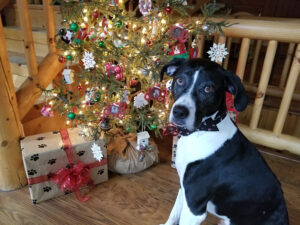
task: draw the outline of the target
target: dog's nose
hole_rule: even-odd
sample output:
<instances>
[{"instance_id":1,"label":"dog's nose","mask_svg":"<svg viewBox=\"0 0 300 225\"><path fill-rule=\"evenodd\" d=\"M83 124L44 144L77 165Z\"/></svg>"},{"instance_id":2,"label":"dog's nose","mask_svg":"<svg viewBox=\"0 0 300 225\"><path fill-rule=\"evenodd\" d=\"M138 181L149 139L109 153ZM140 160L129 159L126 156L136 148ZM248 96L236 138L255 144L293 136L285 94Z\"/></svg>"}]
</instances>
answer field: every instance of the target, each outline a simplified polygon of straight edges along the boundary
<instances>
[{"instance_id":1,"label":"dog's nose","mask_svg":"<svg viewBox=\"0 0 300 225\"><path fill-rule=\"evenodd\" d=\"M189 114L189 110L184 106L178 105L179 106L175 106L173 109L173 113L174 117L178 119L182 119L186 118Z\"/></svg>"}]
</instances>

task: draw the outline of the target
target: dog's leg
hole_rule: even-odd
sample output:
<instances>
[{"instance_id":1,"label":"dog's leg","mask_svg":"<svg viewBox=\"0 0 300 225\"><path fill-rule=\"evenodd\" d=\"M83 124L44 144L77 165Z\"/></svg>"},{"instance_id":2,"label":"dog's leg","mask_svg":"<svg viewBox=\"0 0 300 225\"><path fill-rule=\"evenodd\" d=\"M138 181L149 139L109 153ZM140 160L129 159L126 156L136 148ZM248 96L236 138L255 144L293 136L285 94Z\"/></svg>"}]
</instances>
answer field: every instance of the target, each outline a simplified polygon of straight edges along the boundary
<instances>
[{"instance_id":1,"label":"dog's leg","mask_svg":"<svg viewBox=\"0 0 300 225\"><path fill-rule=\"evenodd\" d=\"M200 225L205 219L207 214L206 211L203 214L199 215L194 215L190 210L190 209L187 204L186 200L184 198L183 208L181 213L179 225Z\"/></svg>"},{"instance_id":2,"label":"dog's leg","mask_svg":"<svg viewBox=\"0 0 300 225\"><path fill-rule=\"evenodd\" d=\"M168 219L166 223L160 225L177 225L179 222L180 217L182 209L183 203L183 195L181 187L178 192L178 194L175 203Z\"/></svg>"}]
</instances>

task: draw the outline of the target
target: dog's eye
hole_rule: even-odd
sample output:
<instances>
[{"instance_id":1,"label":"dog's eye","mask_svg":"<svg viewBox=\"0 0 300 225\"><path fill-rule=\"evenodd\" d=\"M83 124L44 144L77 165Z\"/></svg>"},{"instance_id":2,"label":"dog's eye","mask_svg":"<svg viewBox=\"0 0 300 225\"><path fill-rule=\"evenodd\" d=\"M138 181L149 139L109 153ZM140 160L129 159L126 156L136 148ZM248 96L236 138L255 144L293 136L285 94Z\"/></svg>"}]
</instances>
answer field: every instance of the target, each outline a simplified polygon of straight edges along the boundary
<instances>
[{"instance_id":1,"label":"dog's eye","mask_svg":"<svg viewBox=\"0 0 300 225\"><path fill-rule=\"evenodd\" d=\"M181 86L185 83L184 82L183 78L178 78L177 80L176 78L176 83L180 86Z\"/></svg>"},{"instance_id":2,"label":"dog's eye","mask_svg":"<svg viewBox=\"0 0 300 225\"><path fill-rule=\"evenodd\" d=\"M210 85L211 86L205 86L204 89L205 93L210 93L214 91L214 87Z\"/></svg>"}]
</instances>

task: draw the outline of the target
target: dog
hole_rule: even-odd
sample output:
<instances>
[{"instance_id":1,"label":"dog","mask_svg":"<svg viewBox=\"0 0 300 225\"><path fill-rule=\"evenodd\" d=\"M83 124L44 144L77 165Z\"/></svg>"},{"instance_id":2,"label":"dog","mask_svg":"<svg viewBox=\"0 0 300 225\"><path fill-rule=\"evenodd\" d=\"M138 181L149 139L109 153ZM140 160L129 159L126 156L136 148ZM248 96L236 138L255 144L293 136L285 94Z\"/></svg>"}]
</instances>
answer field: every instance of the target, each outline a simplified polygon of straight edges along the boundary
<instances>
[{"instance_id":1,"label":"dog","mask_svg":"<svg viewBox=\"0 0 300 225\"><path fill-rule=\"evenodd\" d=\"M162 68L160 77L162 81L164 73L174 78L171 88L174 100L169 119L171 123L175 124L182 135L177 144L176 166L180 181L180 188L173 208L165 225L199 225L204 221L208 212L219 217L222 225L288 225L288 215L280 183L270 169L256 148L247 140L227 114L225 102L225 91L234 95L234 105L237 111L243 111L248 103L248 97L239 77L232 72L225 70L218 64L204 59L174 59Z\"/></svg>"}]
</instances>

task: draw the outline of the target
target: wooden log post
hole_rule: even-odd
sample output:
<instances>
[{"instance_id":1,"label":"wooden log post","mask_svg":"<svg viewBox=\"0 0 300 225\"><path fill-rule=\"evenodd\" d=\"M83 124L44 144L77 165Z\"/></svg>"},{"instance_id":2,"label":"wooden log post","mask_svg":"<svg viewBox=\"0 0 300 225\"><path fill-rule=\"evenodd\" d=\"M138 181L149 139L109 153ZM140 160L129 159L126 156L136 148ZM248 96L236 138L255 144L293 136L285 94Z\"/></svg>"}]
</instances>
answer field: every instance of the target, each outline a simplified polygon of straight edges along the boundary
<instances>
[{"instance_id":1,"label":"wooden log post","mask_svg":"<svg viewBox=\"0 0 300 225\"><path fill-rule=\"evenodd\" d=\"M254 83L254 80L257 68L258 59L259 57L262 44L262 40L257 40L255 50L253 61L251 66L251 70L250 74L249 83Z\"/></svg>"},{"instance_id":2,"label":"wooden log post","mask_svg":"<svg viewBox=\"0 0 300 225\"><path fill-rule=\"evenodd\" d=\"M228 54L226 55L226 59L225 57L223 68L225 69L228 69L228 66L230 54L232 42L232 38L230 36L227 40L227 42L226 46Z\"/></svg>"},{"instance_id":3,"label":"wooden log post","mask_svg":"<svg viewBox=\"0 0 300 225\"><path fill-rule=\"evenodd\" d=\"M0 191L8 191L17 189L27 184L26 177L23 165L19 140L23 135L23 131L19 116L16 98L15 94L14 89L6 45L6 41L4 36L2 22L0 17L0 43L1 41L0 50L0 102L1 106L0 115Z\"/></svg>"},{"instance_id":4,"label":"wooden log post","mask_svg":"<svg viewBox=\"0 0 300 225\"><path fill-rule=\"evenodd\" d=\"M287 55L285 60L284 65L280 79L280 82L279 87L283 88L286 82L287 76L290 68L290 64L291 64L293 54L295 47L295 43L290 43L287 51Z\"/></svg>"},{"instance_id":5,"label":"wooden log post","mask_svg":"<svg viewBox=\"0 0 300 225\"><path fill-rule=\"evenodd\" d=\"M260 116L262 109L265 96L271 73L275 56L277 48L278 42L276 41L269 41L269 42L266 54L260 79L259 84L256 95L256 99L255 100L251 119L250 124L250 128L253 129L257 128Z\"/></svg>"},{"instance_id":6,"label":"wooden log post","mask_svg":"<svg viewBox=\"0 0 300 225\"><path fill-rule=\"evenodd\" d=\"M35 50L31 23L28 5L28 0L16 0L17 4L21 28L24 40L24 45L25 55L30 76L35 77L38 73L38 64L37 62Z\"/></svg>"},{"instance_id":7,"label":"wooden log post","mask_svg":"<svg viewBox=\"0 0 300 225\"><path fill-rule=\"evenodd\" d=\"M46 21L47 35L48 43L49 53L55 53L56 51L56 38L55 40L56 32L55 23L54 12L52 4L52 0L43 0L43 5L46 17Z\"/></svg>"},{"instance_id":8,"label":"wooden log post","mask_svg":"<svg viewBox=\"0 0 300 225\"><path fill-rule=\"evenodd\" d=\"M274 127L273 131L277 136L281 134L288 112L292 99L300 72L300 44L298 44L297 47L293 61L292 65L287 82L283 96L279 110Z\"/></svg>"},{"instance_id":9,"label":"wooden log post","mask_svg":"<svg viewBox=\"0 0 300 225\"><path fill-rule=\"evenodd\" d=\"M236 70L236 74L240 77L241 80L243 80L245 70L247 61L248 55L250 44L250 39L248 38L243 38L242 41L240 49L240 53Z\"/></svg>"}]
</instances>

